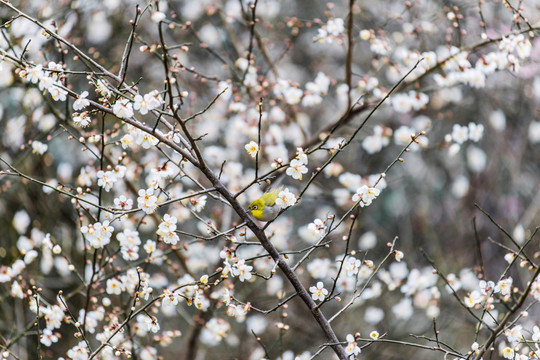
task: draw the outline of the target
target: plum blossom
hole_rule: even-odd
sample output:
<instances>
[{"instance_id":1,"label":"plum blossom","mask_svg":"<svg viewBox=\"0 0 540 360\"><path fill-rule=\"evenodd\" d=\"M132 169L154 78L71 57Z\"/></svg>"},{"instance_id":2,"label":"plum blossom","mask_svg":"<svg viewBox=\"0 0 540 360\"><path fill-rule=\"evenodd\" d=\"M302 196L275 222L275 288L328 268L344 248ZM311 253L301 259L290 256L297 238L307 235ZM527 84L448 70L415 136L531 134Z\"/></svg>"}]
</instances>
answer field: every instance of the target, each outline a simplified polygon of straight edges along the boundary
<instances>
[{"instance_id":1,"label":"plum blossom","mask_svg":"<svg viewBox=\"0 0 540 360\"><path fill-rule=\"evenodd\" d=\"M168 214L165 214L163 220L160 224L156 233L161 236L164 242L172 245L176 245L179 240L178 236L175 232L177 227L176 223L178 222L177 218Z\"/></svg>"},{"instance_id":2,"label":"plum blossom","mask_svg":"<svg viewBox=\"0 0 540 360\"><path fill-rule=\"evenodd\" d=\"M458 124L454 124L452 129L452 133L451 136L453 140L454 141L458 144L462 144L469 139L469 127L465 126L461 126Z\"/></svg>"},{"instance_id":3,"label":"plum blossom","mask_svg":"<svg viewBox=\"0 0 540 360\"><path fill-rule=\"evenodd\" d=\"M98 182L98 186L102 187L106 192L109 192L117 181L118 180L115 174L111 171L104 171L100 170L97 174Z\"/></svg>"},{"instance_id":4,"label":"plum blossom","mask_svg":"<svg viewBox=\"0 0 540 360\"><path fill-rule=\"evenodd\" d=\"M221 342L227 335L231 329L230 324L226 321L222 319L218 318L212 318L204 327L201 333L201 342L209 346L214 346Z\"/></svg>"},{"instance_id":5,"label":"plum blossom","mask_svg":"<svg viewBox=\"0 0 540 360\"><path fill-rule=\"evenodd\" d=\"M259 147L257 143L253 141L250 141L249 143L244 146L244 147L249 155L254 159L259 151Z\"/></svg>"},{"instance_id":6,"label":"plum blossom","mask_svg":"<svg viewBox=\"0 0 540 360\"><path fill-rule=\"evenodd\" d=\"M41 334L40 342L44 345L48 347L50 347L53 343L57 343L59 339L60 338L56 335L58 334L53 333L51 329L47 328L45 328Z\"/></svg>"},{"instance_id":7,"label":"plum blossom","mask_svg":"<svg viewBox=\"0 0 540 360\"><path fill-rule=\"evenodd\" d=\"M290 165L288 169L287 167L286 173L287 175L292 177L294 179L298 180L302 180L303 174L307 173L308 171L307 167L305 165L302 161L297 159L293 159L290 163Z\"/></svg>"},{"instance_id":8,"label":"plum blossom","mask_svg":"<svg viewBox=\"0 0 540 360\"><path fill-rule=\"evenodd\" d=\"M134 114L133 109L133 105L128 99L122 98L115 103L113 107L113 113L119 118L123 119L132 117Z\"/></svg>"},{"instance_id":9,"label":"plum blossom","mask_svg":"<svg viewBox=\"0 0 540 360\"><path fill-rule=\"evenodd\" d=\"M85 360L89 358L90 350L89 350L85 341L80 341L78 344L67 351L67 355L70 359L77 360Z\"/></svg>"},{"instance_id":10,"label":"plum blossom","mask_svg":"<svg viewBox=\"0 0 540 360\"><path fill-rule=\"evenodd\" d=\"M145 149L149 149L159 143L159 140L154 136L150 134L144 132L139 134L141 135L136 137L135 142L140 145Z\"/></svg>"},{"instance_id":11,"label":"plum blossom","mask_svg":"<svg viewBox=\"0 0 540 360\"><path fill-rule=\"evenodd\" d=\"M96 248L101 248L110 243L111 236L114 229L113 227L109 225L109 221L107 220L102 223L100 222L81 227L80 232L84 234L86 238L90 245Z\"/></svg>"},{"instance_id":12,"label":"plum blossom","mask_svg":"<svg viewBox=\"0 0 540 360\"><path fill-rule=\"evenodd\" d=\"M332 43L336 39L340 38L343 33L344 33L345 29L344 24L344 20L340 18L336 18L334 19L329 19L325 25L322 28L318 29L318 35L314 38L321 42Z\"/></svg>"},{"instance_id":13,"label":"plum blossom","mask_svg":"<svg viewBox=\"0 0 540 360\"><path fill-rule=\"evenodd\" d=\"M190 199L190 203L195 212L201 212L204 208L206 206L207 200L207 196L205 195L203 195L196 198L192 198Z\"/></svg>"},{"instance_id":14,"label":"plum blossom","mask_svg":"<svg viewBox=\"0 0 540 360\"><path fill-rule=\"evenodd\" d=\"M502 350L502 354L504 358L509 359L514 359L515 354L513 349L509 347L506 347Z\"/></svg>"},{"instance_id":15,"label":"plum blossom","mask_svg":"<svg viewBox=\"0 0 540 360\"><path fill-rule=\"evenodd\" d=\"M36 140L35 139L32 143L32 152L36 154L43 155L48 149L48 145Z\"/></svg>"},{"instance_id":16,"label":"plum blossom","mask_svg":"<svg viewBox=\"0 0 540 360\"><path fill-rule=\"evenodd\" d=\"M158 23L162 21L166 18L166 14L165 14L162 12L158 11L154 11L151 16L152 21L156 23Z\"/></svg>"},{"instance_id":17,"label":"plum blossom","mask_svg":"<svg viewBox=\"0 0 540 360\"><path fill-rule=\"evenodd\" d=\"M360 260L355 258L356 257L349 257L347 260L346 270L347 272L347 276L353 276L357 274L361 265L361 261Z\"/></svg>"},{"instance_id":18,"label":"plum blossom","mask_svg":"<svg viewBox=\"0 0 540 360\"><path fill-rule=\"evenodd\" d=\"M324 286L323 282L317 282L316 286L310 286L309 291L313 294L311 295L313 299L314 300L324 301L325 298L328 294L328 290L324 288Z\"/></svg>"},{"instance_id":19,"label":"plum blossom","mask_svg":"<svg viewBox=\"0 0 540 360\"><path fill-rule=\"evenodd\" d=\"M122 293L125 289L124 285L117 279L116 278L112 278L107 280L106 285L106 290L107 294L113 295L118 295Z\"/></svg>"},{"instance_id":20,"label":"plum blossom","mask_svg":"<svg viewBox=\"0 0 540 360\"><path fill-rule=\"evenodd\" d=\"M153 110L161 106L163 100L158 90L153 90L152 92L148 93L143 96L139 95L139 94L134 97L133 109L139 111L143 115L147 114L148 112Z\"/></svg>"},{"instance_id":21,"label":"plum blossom","mask_svg":"<svg viewBox=\"0 0 540 360\"><path fill-rule=\"evenodd\" d=\"M382 150L382 148L389 144L389 136L393 133L389 128L387 132L385 128L377 124L374 128L374 134L365 138L362 142L362 148L369 154L374 154Z\"/></svg>"},{"instance_id":22,"label":"plum blossom","mask_svg":"<svg viewBox=\"0 0 540 360\"><path fill-rule=\"evenodd\" d=\"M253 267L246 264L244 259L240 259L237 263L233 265L232 270L232 275L234 276L238 276L240 281L243 282L252 278L252 273Z\"/></svg>"},{"instance_id":23,"label":"plum blossom","mask_svg":"<svg viewBox=\"0 0 540 360\"><path fill-rule=\"evenodd\" d=\"M368 206L372 203L374 199L376 199L378 195L379 195L381 190L377 188L371 187L365 186L367 185L363 185L359 188L358 188L352 198L352 201L357 202L361 201L360 204L361 207Z\"/></svg>"},{"instance_id":24,"label":"plum blossom","mask_svg":"<svg viewBox=\"0 0 540 360\"><path fill-rule=\"evenodd\" d=\"M290 192L288 188L283 189L278 195L278 197L275 202L275 204L283 209L287 208L294 205L296 203L296 199L295 195L291 192Z\"/></svg>"},{"instance_id":25,"label":"plum blossom","mask_svg":"<svg viewBox=\"0 0 540 360\"><path fill-rule=\"evenodd\" d=\"M122 195L117 198L114 199L114 203L117 208L124 210L129 210L131 209L133 204L133 200L131 199L126 198L126 196L124 195Z\"/></svg>"},{"instance_id":26,"label":"plum blossom","mask_svg":"<svg viewBox=\"0 0 540 360\"><path fill-rule=\"evenodd\" d=\"M138 254L139 246L141 242L138 231L134 230L126 229L124 231L117 234L117 239L119 242L121 247L121 251L122 255L125 260L131 260L129 261L137 260L139 256Z\"/></svg>"},{"instance_id":27,"label":"plum blossom","mask_svg":"<svg viewBox=\"0 0 540 360\"><path fill-rule=\"evenodd\" d=\"M138 193L139 197L137 199L139 209L140 207L145 213L150 214L152 213L156 210L157 206L157 198L154 194L154 188L150 188L146 190L140 189Z\"/></svg>"},{"instance_id":28,"label":"plum blossom","mask_svg":"<svg viewBox=\"0 0 540 360\"><path fill-rule=\"evenodd\" d=\"M73 109L76 111L82 110L90 105L90 103L87 97L89 95L88 91L85 91L81 93L74 102L73 105Z\"/></svg>"},{"instance_id":29,"label":"plum blossom","mask_svg":"<svg viewBox=\"0 0 540 360\"><path fill-rule=\"evenodd\" d=\"M88 112L85 111L85 112L78 114L80 113L73 113L73 120L75 124L81 127L86 127L90 124L92 120L89 115Z\"/></svg>"},{"instance_id":30,"label":"plum blossom","mask_svg":"<svg viewBox=\"0 0 540 360\"><path fill-rule=\"evenodd\" d=\"M33 67L27 68L24 74L21 71L21 75L24 75L26 78L26 80L34 84L38 83L44 75L43 68L41 64L39 64Z\"/></svg>"},{"instance_id":31,"label":"plum blossom","mask_svg":"<svg viewBox=\"0 0 540 360\"><path fill-rule=\"evenodd\" d=\"M308 224L307 228L309 232L313 234L316 238L320 239L325 233L327 227L326 226L324 222L320 219L315 219L312 223Z\"/></svg>"},{"instance_id":32,"label":"plum blossom","mask_svg":"<svg viewBox=\"0 0 540 360\"><path fill-rule=\"evenodd\" d=\"M501 295L505 296L510 294L512 287L512 285L513 281L511 277L508 277L508 278L500 280L494 288L494 292L497 293L501 293Z\"/></svg>"},{"instance_id":33,"label":"plum blossom","mask_svg":"<svg viewBox=\"0 0 540 360\"><path fill-rule=\"evenodd\" d=\"M65 101L68 93L65 90L55 83L52 83L47 89L51 95L52 99L56 101Z\"/></svg>"},{"instance_id":34,"label":"plum blossom","mask_svg":"<svg viewBox=\"0 0 540 360\"><path fill-rule=\"evenodd\" d=\"M361 350L352 334L348 334L346 337L347 345L345 349L346 354L348 355L352 355L357 356L360 352L361 354Z\"/></svg>"}]
</instances>

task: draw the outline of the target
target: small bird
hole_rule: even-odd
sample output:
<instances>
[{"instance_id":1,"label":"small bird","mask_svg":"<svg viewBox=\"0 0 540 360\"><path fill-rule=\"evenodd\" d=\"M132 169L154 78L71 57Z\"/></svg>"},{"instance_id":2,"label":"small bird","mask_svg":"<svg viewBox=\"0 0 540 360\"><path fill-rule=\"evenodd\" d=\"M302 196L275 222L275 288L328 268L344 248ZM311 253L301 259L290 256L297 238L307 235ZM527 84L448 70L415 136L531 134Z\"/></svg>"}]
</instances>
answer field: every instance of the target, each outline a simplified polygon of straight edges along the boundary
<instances>
[{"instance_id":1,"label":"small bird","mask_svg":"<svg viewBox=\"0 0 540 360\"><path fill-rule=\"evenodd\" d=\"M252 214L255 219L262 221L270 221L276 218L282 208L276 204L276 200L279 194L284 188L280 187L275 189L267 191L259 198L250 204L247 210Z\"/></svg>"}]
</instances>

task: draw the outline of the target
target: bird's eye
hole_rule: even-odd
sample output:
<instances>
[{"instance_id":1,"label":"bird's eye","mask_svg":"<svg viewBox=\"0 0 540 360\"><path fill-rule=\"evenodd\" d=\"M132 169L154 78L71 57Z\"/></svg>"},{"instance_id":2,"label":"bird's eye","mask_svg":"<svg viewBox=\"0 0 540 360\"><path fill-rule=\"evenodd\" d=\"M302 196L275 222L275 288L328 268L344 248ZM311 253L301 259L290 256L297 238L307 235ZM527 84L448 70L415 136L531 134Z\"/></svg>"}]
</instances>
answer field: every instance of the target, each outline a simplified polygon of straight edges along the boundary
<instances>
[{"instance_id":1,"label":"bird's eye","mask_svg":"<svg viewBox=\"0 0 540 360\"><path fill-rule=\"evenodd\" d=\"M257 208L257 205L253 205L252 208L252 210L257 210L258 206Z\"/></svg>"}]
</instances>

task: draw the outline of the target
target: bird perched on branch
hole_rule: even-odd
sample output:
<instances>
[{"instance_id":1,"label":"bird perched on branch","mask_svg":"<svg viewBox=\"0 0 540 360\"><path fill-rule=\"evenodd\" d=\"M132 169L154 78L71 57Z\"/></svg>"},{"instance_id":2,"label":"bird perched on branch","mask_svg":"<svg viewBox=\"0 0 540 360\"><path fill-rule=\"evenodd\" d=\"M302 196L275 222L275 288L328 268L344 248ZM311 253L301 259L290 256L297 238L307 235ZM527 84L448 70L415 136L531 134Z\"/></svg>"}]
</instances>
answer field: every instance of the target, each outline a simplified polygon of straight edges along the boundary
<instances>
[{"instance_id":1,"label":"bird perched on branch","mask_svg":"<svg viewBox=\"0 0 540 360\"><path fill-rule=\"evenodd\" d=\"M283 189L283 187L278 187L264 192L262 196L250 204L247 210L251 213L254 218L261 221L270 221L276 218L282 208L276 204L276 200Z\"/></svg>"}]
</instances>

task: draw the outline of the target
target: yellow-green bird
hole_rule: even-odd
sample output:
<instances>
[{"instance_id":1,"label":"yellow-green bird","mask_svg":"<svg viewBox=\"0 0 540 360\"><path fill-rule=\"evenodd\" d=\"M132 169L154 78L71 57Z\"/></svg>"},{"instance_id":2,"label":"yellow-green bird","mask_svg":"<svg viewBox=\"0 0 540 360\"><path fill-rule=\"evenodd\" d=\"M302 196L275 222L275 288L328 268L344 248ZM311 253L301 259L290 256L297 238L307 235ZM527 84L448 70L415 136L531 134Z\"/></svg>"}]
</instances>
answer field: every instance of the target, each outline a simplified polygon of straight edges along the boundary
<instances>
[{"instance_id":1,"label":"yellow-green bird","mask_svg":"<svg viewBox=\"0 0 540 360\"><path fill-rule=\"evenodd\" d=\"M252 214L255 219L262 221L270 221L276 218L279 213L281 209L280 206L276 205L276 200L279 194L284 188L280 187L275 189L265 192L261 197L254 201L250 204L247 210Z\"/></svg>"}]
</instances>

